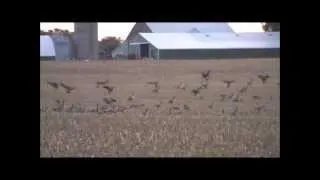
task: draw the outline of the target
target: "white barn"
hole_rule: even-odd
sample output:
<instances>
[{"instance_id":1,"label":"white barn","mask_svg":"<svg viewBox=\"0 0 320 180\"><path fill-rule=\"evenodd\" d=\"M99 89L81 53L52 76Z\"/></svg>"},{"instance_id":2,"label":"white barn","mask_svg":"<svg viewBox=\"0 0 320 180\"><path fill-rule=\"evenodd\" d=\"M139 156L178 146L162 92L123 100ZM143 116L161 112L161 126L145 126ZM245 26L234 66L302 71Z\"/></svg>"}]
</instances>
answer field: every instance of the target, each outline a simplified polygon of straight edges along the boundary
<instances>
[{"instance_id":1,"label":"white barn","mask_svg":"<svg viewBox=\"0 0 320 180\"><path fill-rule=\"evenodd\" d=\"M74 55L72 46L71 39L66 36L62 34L53 34L51 35L40 35L40 59L43 60L52 60L61 61L68 60L72 59Z\"/></svg>"},{"instance_id":2,"label":"white barn","mask_svg":"<svg viewBox=\"0 0 320 180\"><path fill-rule=\"evenodd\" d=\"M40 35L40 59L43 60L54 60L56 55L54 46L54 42L53 41L49 35Z\"/></svg>"},{"instance_id":3,"label":"white barn","mask_svg":"<svg viewBox=\"0 0 320 180\"><path fill-rule=\"evenodd\" d=\"M136 23L130 32L125 41L112 52L112 57L121 56L128 56L128 52L131 53L136 53L137 50L134 48L140 48L139 46L135 47L129 47L128 42L131 43L133 38L134 38L140 33L195 33L204 32L202 33L223 32L234 33L231 27L226 23Z\"/></svg>"},{"instance_id":4,"label":"white barn","mask_svg":"<svg viewBox=\"0 0 320 180\"><path fill-rule=\"evenodd\" d=\"M126 59L128 55L132 56L133 55L138 59L146 57L146 58L163 59L212 59L235 58L259 58L280 57L280 32L267 32L245 33L235 33L227 23L137 23L132 29L125 41L112 52L112 56L115 57L121 56Z\"/></svg>"},{"instance_id":5,"label":"white barn","mask_svg":"<svg viewBox=\"0 0 320 180\"><path fill-rule=\"evenodd\" d=\"M140 33L131 41L130 46L131 52L135 51L134 53L139 57L149 57L155 59L213 59L236 58L265 58L280 57L280 32L259 32L257 33L238 33L240 34L232 33Z\"/></svg>"}]
</instances>

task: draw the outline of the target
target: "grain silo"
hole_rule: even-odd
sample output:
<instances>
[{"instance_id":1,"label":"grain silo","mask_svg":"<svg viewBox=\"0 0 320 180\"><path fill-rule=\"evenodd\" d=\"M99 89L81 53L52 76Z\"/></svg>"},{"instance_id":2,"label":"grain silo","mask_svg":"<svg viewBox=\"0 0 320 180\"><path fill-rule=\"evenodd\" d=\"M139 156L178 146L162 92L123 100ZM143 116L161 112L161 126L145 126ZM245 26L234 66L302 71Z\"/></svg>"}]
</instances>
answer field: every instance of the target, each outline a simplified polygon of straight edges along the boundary
<instances>
[{"instance_id":1,"label":"grain silo","mask_svg":"<svg viewBox=\"0 0 320 180\"><path fill-rule=\"evenodd\" d=\"M73 51L71 39L61 33L55 33L51 35L51 39L53 40L55 49L56 57L55 55L55 60L60 61L69 60L73 59L73 56L72 49Z\"/></svg>"},{"instance_id":2,"label":"grain silo","mask_svg":"<svg viewBox=\"0 0 320 180\"><path fill-rule=\"evenodd\" d=\"M88 59L97 60L98 58L98 24L96 23L74 23L74 31L75 33L73 37L76 45L76 58L81 60L82 59Z\"/></svg>"}]
</instances>

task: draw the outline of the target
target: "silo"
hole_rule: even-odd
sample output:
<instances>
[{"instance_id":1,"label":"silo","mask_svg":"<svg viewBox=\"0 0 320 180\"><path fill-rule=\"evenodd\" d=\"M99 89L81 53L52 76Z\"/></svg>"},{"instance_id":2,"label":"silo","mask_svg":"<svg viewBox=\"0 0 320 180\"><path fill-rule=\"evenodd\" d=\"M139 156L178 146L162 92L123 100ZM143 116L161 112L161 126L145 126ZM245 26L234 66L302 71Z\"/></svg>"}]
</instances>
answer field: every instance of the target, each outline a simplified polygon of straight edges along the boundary
<instances>
[{"instance_id":1,"label":"silo","mask_svg":"<svg viewBox=\"0 0 320 180\"><path fill-rule=\"evenodd\" d=\"M56 58L54 58L58 61L69 60L72 58L71 49L71 43L69 38L65 36L61 33L55 33L57 34L52 34L51 37L54 43L56 55Z\"/></svg>"},{"instance_id":2,"label":"silo","mask_svg":"<svg viewBox=\"0 0 320 180\"><path fill-rule=\"evenodd\" d=\"M96 23L74 23L75 25L74 29L75 33L74 38L76 45L77 59L92 59L97 60L98 58L98 24Z\"/></svg>"}]
</instances>

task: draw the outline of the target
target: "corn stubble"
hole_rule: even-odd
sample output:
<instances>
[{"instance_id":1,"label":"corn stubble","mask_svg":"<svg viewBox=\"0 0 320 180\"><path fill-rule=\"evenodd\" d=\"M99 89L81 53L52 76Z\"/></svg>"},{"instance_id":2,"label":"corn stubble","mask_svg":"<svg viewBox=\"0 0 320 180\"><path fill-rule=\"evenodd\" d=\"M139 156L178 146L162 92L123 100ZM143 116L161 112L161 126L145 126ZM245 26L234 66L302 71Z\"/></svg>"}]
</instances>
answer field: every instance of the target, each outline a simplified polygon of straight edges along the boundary
<instances>
[{"instance_id":1,"label":"corn stubble","mask_svg":"<svg viewBox=\"0 0 320 180\"><path fill-rule=\"evenodd\" d=\"M153 156L162 157L280 157L280 151L279 85L279 79L279 60L270 59L266 60L241 60L237 62L233 60L217 61L183 61L183 70L179 61L170 61L157 64L142 64L138 62L125 61L120 64L96 62L88 63L68 63L60 64L53 62L41 62L41 117L40 151L42 157L149 157ZM120 112L100 112L103 106L112 106L103 102L103 98L108 98L103 86L99 88L96 83L99 79L108 79L117 90L111 94L116 101L110 104L128 108ZM62 90L50 88L46 85L47 81L52 80L70 82L78 89L70 94ZM245 94L238 91L246 87L249 78L253 78L262 70L270 75L267 81L263 84L257 78L246 90ZM201 93L202 100L191 91L198 88L201 83L199 78L204 78L209 84L208 88L202 88L197 95ZM161 90L157 93L152 93L152 86L146 86L146 82L154 81L156 79L161 85ZM181 86L182 82L189 85L190 90L185 91L175 88ZM235 81L227 88L223 81L227 78ZM233 94L238 95L243 101L233 102ZM205 69L211 69L207 76L199 75L200 71L209 72ZM80 72L74 74L74 69L83 68ZM220 94L224 94L222 102ZM59 107L60 111L53 109ZM63 101L63 107L59 106ZM55 101L59 99L59 104Z\"/></svg>"}]
</instances>

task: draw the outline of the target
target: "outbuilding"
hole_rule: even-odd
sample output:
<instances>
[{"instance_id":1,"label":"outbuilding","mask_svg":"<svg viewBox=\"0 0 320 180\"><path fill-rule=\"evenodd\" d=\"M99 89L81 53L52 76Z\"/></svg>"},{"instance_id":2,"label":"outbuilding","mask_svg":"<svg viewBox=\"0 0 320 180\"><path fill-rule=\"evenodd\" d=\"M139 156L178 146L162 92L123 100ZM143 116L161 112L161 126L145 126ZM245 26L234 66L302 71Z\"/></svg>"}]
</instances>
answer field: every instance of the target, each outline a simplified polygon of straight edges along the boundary
<instances>
[{"instance_id":1,"label":"outbuilding","mask_svg":"<svg viewBox=\"0 0 320 180\"><path fill-rule=\"evenodd\" d=\"M154 34L163 33L211 33L215 32L220 33L234 33L232 29L228 24L229 23L172 23L174 22L166 23L149 23L145 22L147 23L136 23L128 35L125 41L115 49L112 53L112 57L128 57L128 54L135 54L136 50L134 46L130 46L136 43L134 39L140 33L150 33ZM141 45L144 46L146 45Z\"/></svg>"},{"instance_id":2,"label":"outbuilding","mask_svg":"<svg viewBox=\"0 0 320 180\"><path fill-rule=\"evenodd\" d=\"M278 32L236 33L222 33L216 32L214 33L140 33L134 38L133 38L129 44L129 52L133 53L142 58L146 57L156 59L219 59L242 58L265 58L280 57L280 33Z\"/></svg>"},{"instance_id":3,"label":"outbuilding","mask_svg":"<svg viewBox=\"0 0 320 180\"><path fill-rule=\"evenodd\" d=\"M55 60L56 53L55 52L54 43L50 36L48 35L40 35L40 60Z\"/></svg>"}]
</instances>

